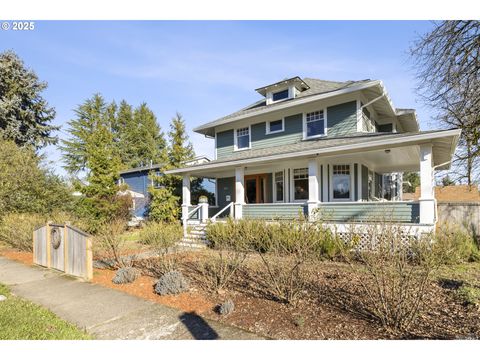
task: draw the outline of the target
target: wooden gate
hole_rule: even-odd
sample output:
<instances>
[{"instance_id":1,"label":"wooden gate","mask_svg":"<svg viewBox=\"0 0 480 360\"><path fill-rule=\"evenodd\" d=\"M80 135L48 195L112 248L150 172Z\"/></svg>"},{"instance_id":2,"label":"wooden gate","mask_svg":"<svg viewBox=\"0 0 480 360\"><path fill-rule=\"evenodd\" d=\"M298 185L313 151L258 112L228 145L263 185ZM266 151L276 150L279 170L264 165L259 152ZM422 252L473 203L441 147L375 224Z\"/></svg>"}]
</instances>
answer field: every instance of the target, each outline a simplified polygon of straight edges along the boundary
<instances>
[{"instance_id":1,"label":"wooden gate","mask_svg":"<svg viewBox=\"0 0 480 360\"><path fill-rule=\"evenodd\" d=\"M83 278L89 280L93 277L92 249L91 240L88 234L68 224L61 225L59 224L47 223L46 225L34 230L33 235L33 255L34 263L48 268L52 268L66 273L67 274Z\"/></svg>"}]
</instances>

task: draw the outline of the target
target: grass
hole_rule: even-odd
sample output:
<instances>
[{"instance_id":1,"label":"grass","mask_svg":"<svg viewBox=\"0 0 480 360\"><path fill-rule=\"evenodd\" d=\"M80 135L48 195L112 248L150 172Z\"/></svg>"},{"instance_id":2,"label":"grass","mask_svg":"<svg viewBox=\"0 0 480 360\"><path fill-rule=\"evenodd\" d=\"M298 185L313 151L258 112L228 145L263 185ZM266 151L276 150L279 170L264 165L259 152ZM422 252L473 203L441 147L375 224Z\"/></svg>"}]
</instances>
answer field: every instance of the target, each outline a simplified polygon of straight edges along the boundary
<instances>
[{"instance_id":1,"label":"grass","mask_svg":"<svg viewBox=\"0 0 480 360\"><path fill-rule=\"evenodd\" d=\"M480 304L480 288L478 287L474 287L466 285L462 285L457 291L458 295L463 302L468 305L472 305L479 306Z\"/></svg>"},{"instance_id":2,"label":"grass","mask_svg":"<svg viewBox=\"0 0 480 360\"><path fill-rule=\"evenodd\" d=\"M41 307L23 299L17 297L10 293L9 289L4 285L0 284L0 295L4 295L8 298L0 303L0 340L82 340L91 339L90 336L73 325L59 318L51 312Z\"/></svg>"}]
</instances>

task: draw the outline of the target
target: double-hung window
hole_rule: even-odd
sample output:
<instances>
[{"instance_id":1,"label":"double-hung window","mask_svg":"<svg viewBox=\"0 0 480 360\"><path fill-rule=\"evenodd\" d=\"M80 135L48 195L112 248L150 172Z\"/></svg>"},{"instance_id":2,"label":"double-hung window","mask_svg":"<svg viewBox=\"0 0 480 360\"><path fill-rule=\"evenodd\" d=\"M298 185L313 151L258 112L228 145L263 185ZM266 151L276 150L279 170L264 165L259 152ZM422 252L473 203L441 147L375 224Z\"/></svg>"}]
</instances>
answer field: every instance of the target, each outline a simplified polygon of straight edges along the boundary
<instances>
[{"instance_id":1,"label":"double-hung window","mask_svg":"<svg viewBox=\"0 0 480 360\"><path fill-rule=\"evenodd\" d=\"M351 186L350 165L333 165L332 179L333 195L333 200L351 200Z\"/></svg>"},{"instance_id":2,"label":"double-hung window","mask_svg":"<svg viewBox=\"0 0 480 360\"><path fill-rule=\"evenodd\" d=\"M308 190L308 168L301 168L299 169L294 169L293 172L294 194L294 200L308 200L309 195Z\"/></svg>"},{"instance_id":3,"label":"double-hung window","mask_svg":"<svg viewBox=\"0 0 480 360\"><path fill-rule=\"evenodd\" d=\"M278 171L280 172L275 172L274 176L275 182L275 198L276 202L283 202L284 200L284 172L282 171Z\"/></svg>"},{"instance_id":4,"label":"double-hung window","mask_svg":"<svg viewBox=\"0 0 480 360\"><path fill-rule=\"evenodd\" d=\"M314 137L321 136L325 135L325 119L324 110L320 110L312 112L305 114L305 121L304 126L305 138L309 138Z\"/></svg>"},{"instance_id":5,"label":"double-hung window","mask_svg":"<svg viewBox=\"0 0 480 360\"><path fill-rule=\"evenodd\" d=\"M242 128L236 129L235 140L236 138L236 148L237 150L250 148L250 132L249 127L244 127L246 128Z\"/></svg>"}]
</instances>

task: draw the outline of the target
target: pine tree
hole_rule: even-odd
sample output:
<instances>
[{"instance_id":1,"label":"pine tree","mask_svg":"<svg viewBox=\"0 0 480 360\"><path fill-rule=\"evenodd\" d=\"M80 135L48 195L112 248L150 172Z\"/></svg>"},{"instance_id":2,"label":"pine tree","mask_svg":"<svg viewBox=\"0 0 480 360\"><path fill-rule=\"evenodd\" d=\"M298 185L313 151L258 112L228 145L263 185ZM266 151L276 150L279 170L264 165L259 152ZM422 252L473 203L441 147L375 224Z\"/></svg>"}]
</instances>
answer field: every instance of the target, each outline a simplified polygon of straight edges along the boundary
<instances>
[{"instance_id":1,"label":"pine tree","mask_svg":"<svg viewBox=\"0 0 480 360\"><path fill-rule=\"evenodd\" d=\"M176 116L172 119L170 127L169 137L170 143L170 148L168 153L169 165L172 167L179 167L186 161L194 159L195 155L192 143L189 141L185 126L185 122L182 117L182 115L177 112Z\"/></svg>"},{"instance_id":2,"label":"pine tree","mask_svg":"<svg viewBox=\"0 0 480 360\"><path fill-rule=\"evenodd\" d=\"M49 144L53 144L57 142L57 137L51 134L60 128L49 124L55 117L55 111L53 107L49 107L47 101L43 98L41 94L47 87L47 83L39 81L37 75L31 70L26 68L22 60L12 51L6 51L0 54L0 135L3 139L12 140L19 146L32 146L37 149L41 148Z\"/></svg>"}]
</instances>

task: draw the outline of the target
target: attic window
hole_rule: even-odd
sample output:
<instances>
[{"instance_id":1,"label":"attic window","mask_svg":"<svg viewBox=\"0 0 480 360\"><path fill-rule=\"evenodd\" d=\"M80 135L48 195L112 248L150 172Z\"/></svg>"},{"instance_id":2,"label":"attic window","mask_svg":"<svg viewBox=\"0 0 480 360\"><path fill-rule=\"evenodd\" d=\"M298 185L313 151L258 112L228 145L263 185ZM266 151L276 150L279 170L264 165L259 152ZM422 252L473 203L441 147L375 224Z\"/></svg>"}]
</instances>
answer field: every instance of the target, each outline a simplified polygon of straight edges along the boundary
<instances>
[{"instance_id":1,"label":"attic window","mask_svg":"<svg viewBox=\"0 0 480 360\"><path fill-rule=\"evenodd\" d=\"M277 92L274 92L272 95L272 101L275 102L280 100L287 99L289 96L289 90L287 89Z\"/></svg>"}]
</instances>

